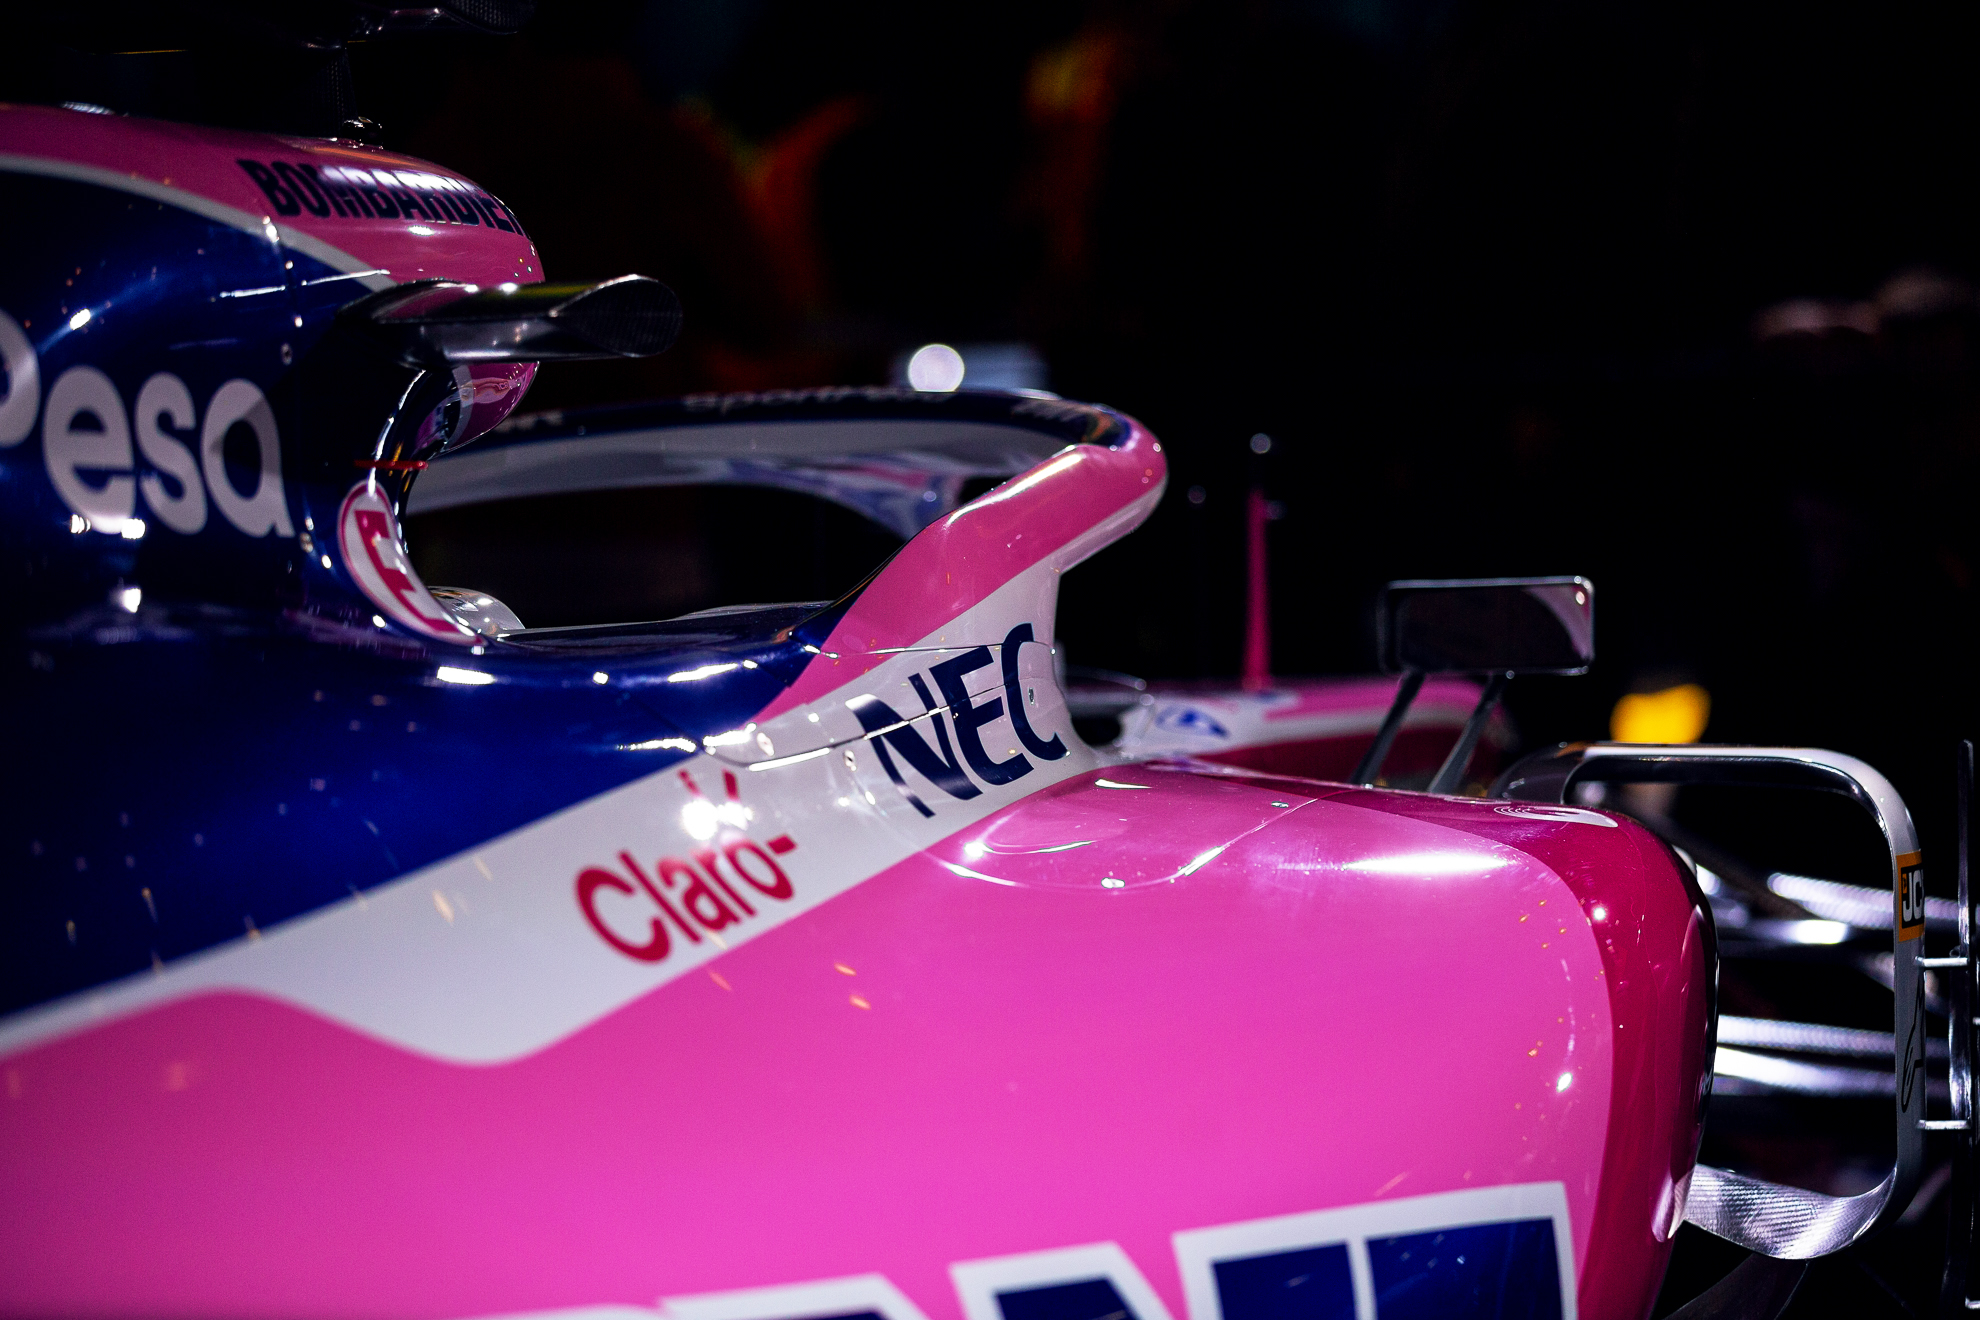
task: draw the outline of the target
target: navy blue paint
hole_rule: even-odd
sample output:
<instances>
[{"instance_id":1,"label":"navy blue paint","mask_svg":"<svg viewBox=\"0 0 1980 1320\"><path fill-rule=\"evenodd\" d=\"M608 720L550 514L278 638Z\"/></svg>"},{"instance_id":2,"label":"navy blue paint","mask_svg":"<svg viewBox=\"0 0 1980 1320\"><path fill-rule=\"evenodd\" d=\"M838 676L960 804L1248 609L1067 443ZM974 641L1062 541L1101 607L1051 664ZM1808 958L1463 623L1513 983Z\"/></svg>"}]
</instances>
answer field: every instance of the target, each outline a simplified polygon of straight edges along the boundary
<instances>
[{"instance_id":1,"label":"navy blue paint","mask_svg":"<svg viewBox=\"0 0 1980 1320\"><path fill-rule=\"evenodd\" d=\"M7 710L16 775L0 830L0 1011L18 1008L166 962L350 896L684 758L685 752L622 750L657 738L699 738L739 726L775 697L806 658L792 642L770 643L784 612L651 631L640 653L621 629L611 651L571 654L492 644L484 656L360 632L339 642L259 614L145 607L137 617L104 608L12 642ZM441 663L484 670L500 680L484 687L439 683L433 673ZM666 674L750 658L760 666L670 685Z\"/></svg>"},{"instance_id":2,"label":"navy blue paint","mask_svg":"<svg viewBox=\"0 0 1980 1320\"><path fill-rule=\"evenodd\" d=\"M0 715L13 771L0 812L0 1013L133 974L336 902L685 758L682 750L629 751L658 739L692 740L740 726L785 688L810 659L799 640L775 636L815 612L815 606L762 610L670 624L572 631L485 647L483 655L374 624L335 547L335 511L411 372L361 345L331 347L335 312L365 290L312 258L164 204L89 185L8 173L14 259L0 276L0 308L20 322L37 350L42 399L63 371L85 364L108 374L128 413L150 375L167 370L184 381L200 414L223 381L252 380L277 412L289 519L312 538L243 535L212 505L197 535L173 533L137 501L150 526L142 541L69 530L70 512L47 475L41 427L0 454ZM482 669L499 680L485 687L439 683L440 664ZM142 586L144 603L135 615L106 602L118 585ZM697 682L668 683L668 675L716 663L736 667ZM134 441L134 477L148 469ZM197 453L198 427L181 439Z\"/></svg>"},{"instance_id":3,"label":"navy blue paint","mask_svg":"<svg viewBox=\"0 0 1980 1320\"><path fill-rule=\"evenodd\" d=\"M1107 1278L1094 1279L1027 1289L1000 1292L996 1295L1004 1320L1138 1320L1136 1314Z\"/></svg>"},{"instance_id":4,"label":"navy blue paint","mask_svg":"<svg viewBox=\"0 0 1980 1320\"><path fill-rule=\"evenodd\" d=\"M1347 1245L1333 1244L1215 1262L1213 1268L1223 1320L1354 1320L1355 1306Z\"/></svg>"},{"instance_id":5,"label":"navy blue paint","mask_svg":"<svg viewBox=\"0 0 1980 1320\"><path fill-rule=\"evenodd\" d=\"M1499 1320L1558 1320L1562 1313L1554 1230L1551 1220L1539 1219L1484 1224L1368 1241L1378 1320L1443 1320L1448 1317L1493 1317Z\"/></svg>"},{"instance_id":6,"label":"navy blue paint","mask_svg":"<svg viewBox=\"0 0 1980 1320\"><path fill-rule=\"evenodd\" d=\"M111 377L128 411L151 374L167 370L183 380L201 414L218 385L242 377L269 391L283 370L282 345L300 351L285 291L284 253L266 240L157 202L80 183L0 173L8 193L10 259L0 277L0 308L18 321L37 350L42 400L66 369L93 366ZM287 578L291 543L250 540L210 506L206 526L197 536L166 535L138 543L96 533L70 534L70 511L48 479L38 424L27 440L0 451L0 585L11 619L58 614L79 605L98 603L114 584L144 571L157 578L218 578L230 589ZM86 309L88 321L72 330L70 321ZM221 298L255 288L274 292Z\"/></svg>"},{"instance_id":7,"label":"navy blue paint","mask_svg":"<svg viewBox=\"0 0 1980 1320\"><path fill-rule=\"evenodd\" d=\"M792 683L859 591L828 606L779 607L665 624L574 630L485 645L483 655L380 624L342 564L337 510L415 372L335 320L362 283L268 238L110 188L8 172L10 261L0 273L0 309L20 323L37 352L42 400L62 372L83 364L108 374L128 414L151 375L167 370L185 383L201 421L223 382L246 378L263 391L277 419L290 535L248 536L228 522L210 496L206 526L191 536L168 530L139 497L132 512L150 525L142 540L70 531L70 513L47 474L41 426L0 453L0 710L12 772L0 811L0 1014L138 973L355 895L685 758L683 750L631 751L655 740L693 741L741 726ZM648 406L638 422L962 415L1104 444L1126 435L1126 423L1106 410L1050 401L857 390L771 394ZM483 687L438 682L440 664L482 669L498 680ZM106 602L128 585L144 591L136 615ZM712 665L735 666L701 681L670 683L669 675ZM147 473L133 415L133 479ZM380 478L389 496L402 498L409 478ZM939 725L940 763L957 762ZM951 792L976 794L958 767ZM198 453L199 421L179 441Z\"/></svg>"}]
</instances>

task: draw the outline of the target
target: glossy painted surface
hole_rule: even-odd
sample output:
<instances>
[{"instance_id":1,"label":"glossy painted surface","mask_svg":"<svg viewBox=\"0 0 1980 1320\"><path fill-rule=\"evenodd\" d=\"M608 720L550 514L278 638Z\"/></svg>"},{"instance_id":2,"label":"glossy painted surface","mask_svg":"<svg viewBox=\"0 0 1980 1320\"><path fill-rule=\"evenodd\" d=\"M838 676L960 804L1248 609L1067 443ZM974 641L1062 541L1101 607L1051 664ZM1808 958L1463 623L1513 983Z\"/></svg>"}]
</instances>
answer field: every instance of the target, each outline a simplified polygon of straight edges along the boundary
<instances>
[{"instance_id":1,"label":"glossy painted surface","mask_svg":"<svg viewBox=\"0 0 1980 1320\"><path fill-rule=\"evenodd\" d=\"M0 341L9 380L0 423L0 553L10 620L51 623L132 587L201 604L308 610L330 622L364 624L374 612L355 582L313 543L333 539L337 512L402 400L398 429L410 439L442 427L459 443L500 423L524 396L533 365L475 366L410 391L415 376L380 352L355 351L331 334L339 310L366 292L404 279L541 280L535 251L520 227L485 191L422 162L347 144L235 133L43 107L0 105L0 178L13 208L8 233L13 260L0 278Z\"/></svg>"},{"instance_id":2,"label":"glossy painted surface","mask_svg":"<svg viewBox=\"0 0 1980 1320\"><path fill-rule=\"evenodd\" d=\"M1526 853L1550 867L1574 895L1576 911L1595 938L1614 1025L1611 1103L1600 1196L1591 1230L1601 1268L1582 1275L1582 1303L1589 1315L1628 1314L1656 1289L1684 1208L1684 1190L1697 1155L1706 1073L1711 988L1716 974L1706 947L1710 939L1706 902L1660 842L1632 822L1618 821L1616 829L1566 828L1556 822L1593 820L1600 813L1522 803L1503 803L1482 811L1471 804L1419 795L1387 795L1357 790L1339 800L1419 820L1455 825ZM1579 933L1573 921L1558 921L1556 934Z\"/></svg>"},{"instance_id":3,"label":"glossy painted surface","mask_svg":"<svg viewBox=\"0 0 1980 1320\"><path fill-rule=\"evenodd\" d=\"M335 268L338 276L364 272L351 282L374 288L423 278L531 282L542 278L536 251L513 214L484 190L444 167L357 143L237 132L117 115L95 115L46 106L0 105L0 167L129 191L190 209L244 231L273 226L271 239Z\"/></svg>"},{"instance_id":4,"label":"glossy painted surface","mask_svg":"<svg viewBox=\"0 0 1980 1320\"><path fill-rule=\"evenodd\" d=\"M1398 680L1388 678L1275 679L1260 692L1205 685L1155 685L1147 705L1126 712L1115 749L1127 757L1190 756L1265 772L1343 781L1352 774L1393 700ZM1384 782L1408 782L1405 776L1428 777L1443 760L1479 697L1480 685L1464 679L1438 678L1424 684L1383 767ZM1490 725L1474 768L1489 768L1511 735L1502 717Z\"/></svg>"},{"instance_id":5,"label":"glossy painted surface","mask_svg":"<svg viewBox=\"0 0 1980 1320\"><path fill-rule=\"evenodd\" d=\"M405 564L396 519L423 455L500 419L527 388L528 368L423 379L337 328L336 311L364 288L414 277L535 278L527 237L465 180L365 149L14 107L0 109L0 176L17 200L23 260L0 279L10 393L0 404L0 518L12 671L4 712L24 774L0 823L10 882L0 899L0 1307L19 1312L468 1316L883 1275L888 1320L961 1320L968 1280L1075 1249L1105 1257L1141 1320L1186 1314L1176 1234L1347 1216L1362 1259L1389 1261L1378 1222L1434 1230L1466 1204L1561 1268L1587 1315L1641 1315L1653 1295L1695 1129L1706 977L1695 912L1675 863L1634 827L1599 815L1378 792L1097 751L1078 740L1053 672L1057 576L1147 517L1167 475L1159 443L1124 415L1060 401L972 402L990 424L1067 443L997 490L936 520L844 600L486 640L453 630ZM796 397L714 408L789 427L941 413L908 395L835 403ZM1381 704L1318 688L1252 712L1292 743ZM364 168L383 199L361 214L297 182Z\"/></svg>"},{"instance_id":6,"label":"glossy painted surface","mask_svg":"<svg viewBox=\"0 0 1980 1320\"><path fill-rule=\"evenodd\" d=\"M257 996L201 995L8 1058L7 1185L8 1293L35 1308L445 1315L616 1301L879 1270L937 1320L957 1314L943 1274L948 1261L1099 1239L1119 1241L1176 1314L1185 1313L1167 1239L1178 1230L1370 1199L1555 1179L1566 1185L1585 1315L1629 1314L1653 1287L1663 1248L1644 1227L1670 1183L1668 1107L1656 1074L1696 1087L1698 1056L1683 1064L1697 949L1658 894L1679 885L1663 852L1632 826L1504 817L1500 809L1145 764L1072 779L953 835L795 921L532 1056L492 1068L427 1060ZM1369 969L1373 947L1388 965L1419 950L1454 992L1428 997Z\"/></svg>"}]
</instances>

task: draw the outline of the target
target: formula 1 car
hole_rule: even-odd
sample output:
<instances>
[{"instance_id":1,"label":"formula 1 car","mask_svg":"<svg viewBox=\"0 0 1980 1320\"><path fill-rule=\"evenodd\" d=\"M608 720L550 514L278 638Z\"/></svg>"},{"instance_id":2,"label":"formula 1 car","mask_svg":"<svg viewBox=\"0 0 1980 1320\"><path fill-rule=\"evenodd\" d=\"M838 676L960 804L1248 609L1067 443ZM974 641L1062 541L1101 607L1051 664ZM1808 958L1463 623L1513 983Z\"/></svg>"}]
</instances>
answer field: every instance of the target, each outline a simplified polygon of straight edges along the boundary
<instances>
[{"instance_id":1,"label":"formula 1 car","mask_svg":"<svg viewBox=\"0 0 1980 1320\"><path fill-rule=\"evenodd\" d=\"M0 544L6 568L12 780L0 829L0 1310L19 1315L476 1316L555 1311L704 1320L1303 1320L1334 1316L1645 1316L1687 1220L1757 1253L1696 1305L1778 1310L1807 1260L1863 1240L1911 1203L1927 1122L1969 1130L1965 1037L1948 1037L1953 1117L1927 1121L1922 872L1908 810L1880 774L1850 757L1804 749L1582 745L1514 765L1486 798L1454 795L1509 674L1583 670L1593 655L1593 589L1581 578L1400 584L1384 608L1389 679L1307 685L1257 707L1167 701L1230 726L1215 760L1180 713L1096 746L1079 737L1054 652L1058 576L1145 520L1165 489L1163 446L1127 414L1059 399L860 388L723 395L511 419L540 361L660 351L681 308L652 280L550 285L520 220L474 182L327 127L269 134L22 104L0 108L0 165L15 256L0 279ZM1720 878L1629 816L1581 802L1591 784L1756 783L1844 794L1870 811L1887 846L1895 1140L1887 1174L1853 1196L1801 1189L1697 1161L1713 1062ZM716 607L660 621L529 628L493 591L424 584L402 530L410 515L549 494L710 483L795 491L860 511L908 540L837 600ZM1469 713L1426 793L1375 787L1419 696ZM1359 739L1335 783L1284 771L1333 735ZM352 5L367 32L400 19Z\"/></svg>"}]
</instances>

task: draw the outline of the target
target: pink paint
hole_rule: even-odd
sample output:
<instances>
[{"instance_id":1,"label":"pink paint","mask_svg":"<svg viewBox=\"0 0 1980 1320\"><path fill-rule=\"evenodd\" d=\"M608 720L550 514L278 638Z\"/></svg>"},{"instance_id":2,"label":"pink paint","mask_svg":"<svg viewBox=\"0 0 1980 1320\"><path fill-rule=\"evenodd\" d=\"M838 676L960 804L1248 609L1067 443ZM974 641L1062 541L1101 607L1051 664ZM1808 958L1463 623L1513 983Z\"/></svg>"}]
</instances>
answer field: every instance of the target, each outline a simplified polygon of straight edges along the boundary
<instances>
[{"instance_id":1,"label":"pink paint","mask_svg":"<svg viewBox=\"0 0 1980 1320\"><path fill-rule=\"evenodd\" d=\"M1373 739L1372 732L1249 744L1229 750L1201 753L1202 760L1270 774L1317 779L1336 783L1351 782L1352 774ZM1424 782L1442 762L1454 741L1455 729L1447 726L1406 729L1398 734L1384 763L1383 778L1394 781L1402 776L1421 776ZM1474 760L1475 767L1496 761L1495 750L1487 745Z\"/></svg>"},{"instance_id":2,"label":"pink paint","mask_svg":"<svg viewBox=\"0 0 1980 1320\"><path fill-rule=\"evenodd\" d=\"M1640 830L1508 819L1487 803L1456 803L1150 765L1069 782L1037 794L525 1060L477 1069L413 1056L286 1006L239 994L203 995L28 1050L0 1067L0 1295L18 1312L439 1317L611 1302L881 1271L936 1320L960 1320L948 1262L1102 1240L1119 1241L1180 1320L1184 1312L1169 1234L1185 1228L1472 1186L1560 1179L1567 1188L1585 1317L1643 1314L1665 1251L1648 1226L1694 1113L1703 968L1672 865ZM1382 873L1383 859L1442 857L1442 874ZM1225 851L1168 882L1213 840ZM1580 917L1596 901L1609 906L1602 926ZM1557 935L1532 918L1574 916Z\"/></svg>"},{"instance_id":3,"label":"pink paint","mask_svg":"<svg viewBox=\"0 0 1980 1320\"><path fill-rule=\"evenodd\" d=\"M1270 686L1269 606L1266 528L1270 518L1268 505L1262 489L1254 487L1248 493L1246 508L1247 554L1247 607L1244 657L1241 672L1241 685L1248 691L1261 691Z\"/></svg>"},{"instance_id":4,"label":"pink paint","mask_svg":"<svg viewBox=\"0 0 1980 1320\"><path fill-rule=\"evenodd\" d=\"M862 592L796 682L756 717L760 722L809 703L862 676L887 658L876 652L916 644L1034 566L1047 562L1062 571L1132 530L1148 514L1167 477L1160 442L1130 418L1127 437L1116 446L1074 445L923 530L889 561ZM1038 627L1037 639L1048 642L1057 580L1040 579L1037 599L995 628L995 636L969 636L967 644L1001 641L1011 621L1029 616Z\"/></svg>"},{"instance_id":5,"label":"pink paint","mask_svg":"<svg viewBox=\"0 0 1980 1320\"><path fill-rule=\"evenodd\" d=\"M1553 824L1513 815L1527 804L1478 804L1422 796L1354 790L1335 800L1419 820L1457 826L1532 855L1564 880L1599 944L1615 1031L1613 1097L1591 1247L1602 1267L1580 1275L1582 1316L1642 1315L1663 1274L1681 1207L1681 1189L1695 1161L1702 1117L1699 1098L1708 1063L1706 1045L1709 981L1701 900L1688 893L1664 846L1627 819L1614 830Z\"/></svg>"},{"instance_id":6,"label":"pink paint","mask_svg":"<svg viewBox=\"0 0 1980 1320\"><path fill-rule=\"evenodd\" d=\"M1330 678L1318 680L1276 679L1271 686L1272 693L1290 693L1297 699L1268 707L1262 717L1269 722L1358 710L1373 710L1379 715L1387 710L1399 685L1400 678L1370 677L1366 678ZM1462 678L1435 677L1425 680L1411 711L1450 710L1460 723L1476 703L1481 689L1478 683Z\"/></svg>"},{"instance_id":7,"label":"pink paint","mask_svg":"<svg viewBox=\"0 0 1980 1320\"><path fill-rule=\"evenodd\" d=\"M107 170L153 188L161 186L237 210L256 223L272 222L350 255L354 264L384 269L396 283L429 277L485 282L542 280L541 263L521 226L505 233L475 208L467 191L406 185L395 177L398 170L464 185L458 174L411 157L341 141L246 133L123 116L98 115L40 106L0 106L0 153ZM261 166L281 163L363 171L390 197L395 191L414 198L418 209L409 217L342 216L325 200L321 217L298 201L295 214L282 214L244 167L243 159ZM476 223L450 219L449 195L467 206Z\"/></svg>"}]
</instances>

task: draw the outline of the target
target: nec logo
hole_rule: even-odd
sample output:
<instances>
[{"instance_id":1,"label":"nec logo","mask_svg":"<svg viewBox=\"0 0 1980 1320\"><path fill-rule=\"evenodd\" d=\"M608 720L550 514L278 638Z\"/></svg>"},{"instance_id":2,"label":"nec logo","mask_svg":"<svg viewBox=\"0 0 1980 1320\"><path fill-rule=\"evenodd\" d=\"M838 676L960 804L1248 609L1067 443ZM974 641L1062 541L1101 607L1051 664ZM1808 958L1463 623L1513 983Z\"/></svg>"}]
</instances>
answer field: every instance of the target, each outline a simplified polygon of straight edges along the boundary
<instances>
[{"instance_id":1,"label":"nec logo","mask_svg":"<svg viewBox=\"0 0 1980 1320\"><path fill-rule=\"evenodd\" d=\"M929 783L958 800L973 799L983 791L974 780L993 786L1007 784L1033 771L1025 751L1042 761L1058 760L1069 753L1061 737L1039 738L1026 713L1031 693L1026 691L1019 675L1020 646L1033 641L1032 625L1023 622L1011 630L1001 645L1003 696L972 699L964 677L994 663L989 646L980 646L929 667L927 672L941 698L939 705L922 673L913 673L907 678L924 711L904 717L875 696L863 695L848 702L892 783L920 814L930 818L936 813L910 789L896 761L895 753ZM995 759L982 742L983 728L1005 717L1023 750L1011 749L1005 759ZM917 729L924 721L935 738L932 747Z\"/></svg>"}]
</instances>

